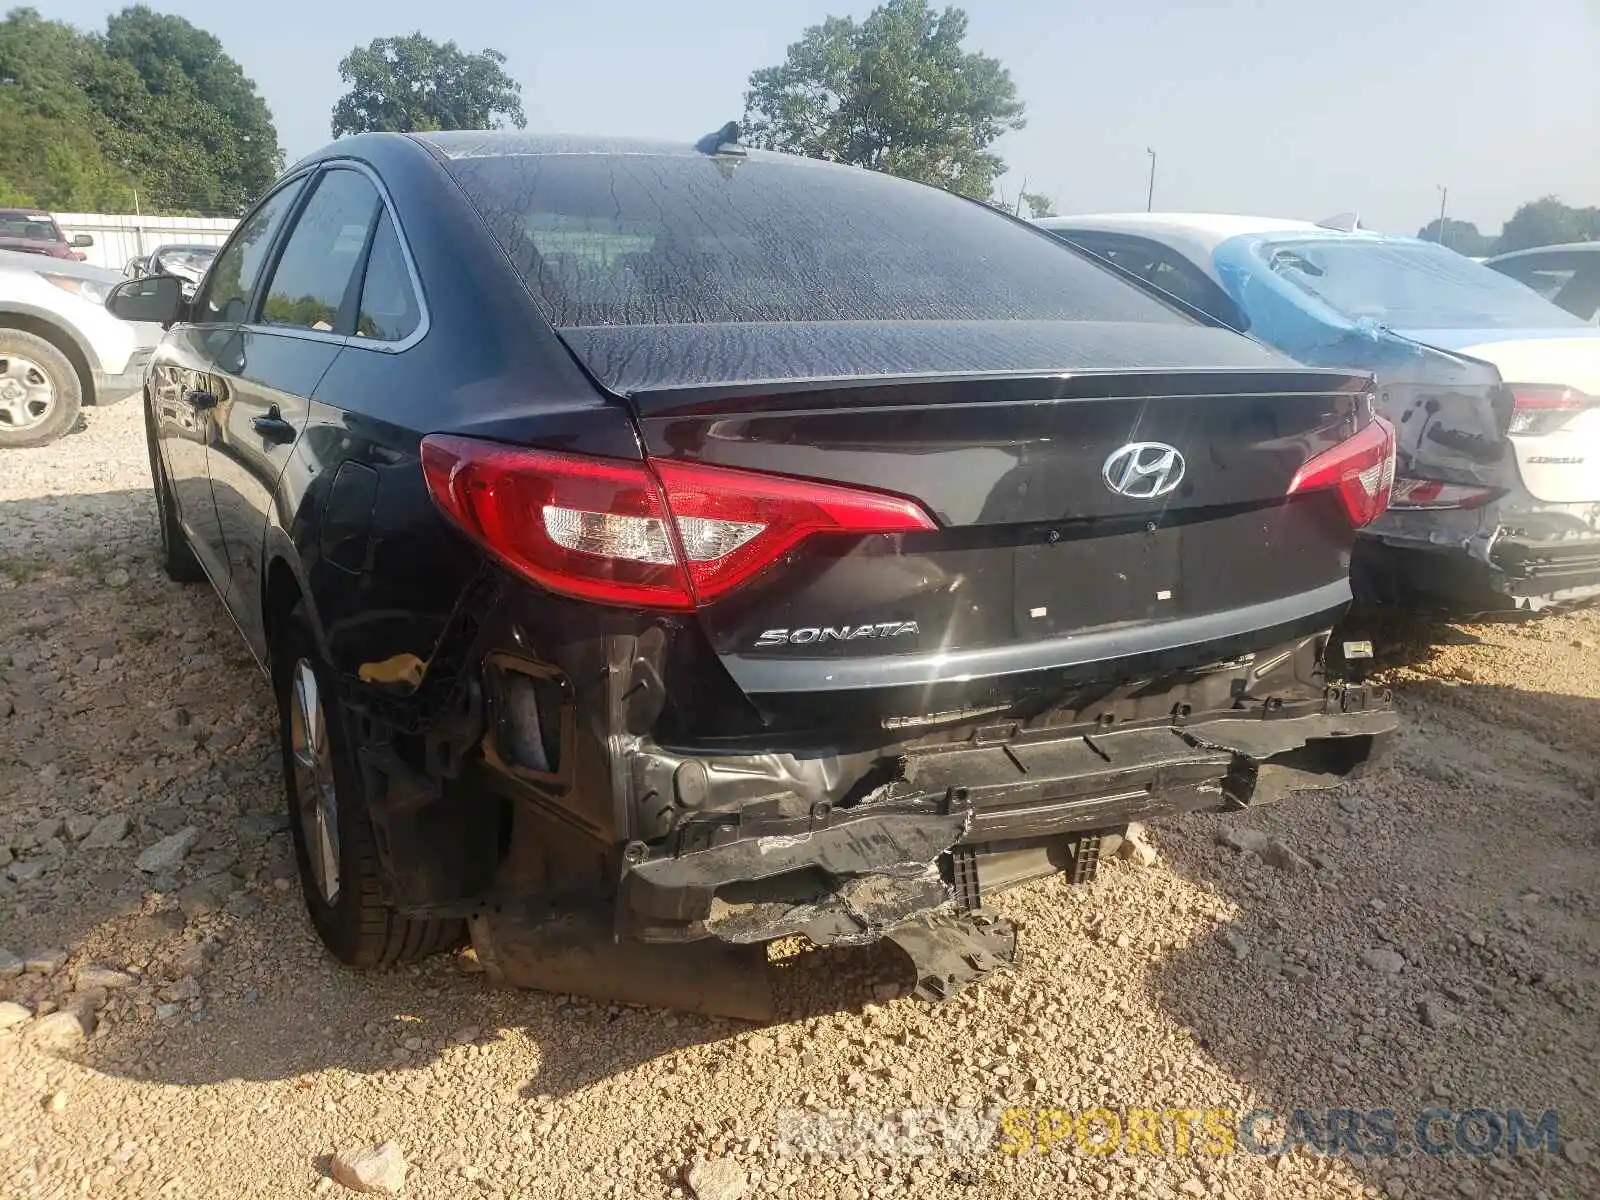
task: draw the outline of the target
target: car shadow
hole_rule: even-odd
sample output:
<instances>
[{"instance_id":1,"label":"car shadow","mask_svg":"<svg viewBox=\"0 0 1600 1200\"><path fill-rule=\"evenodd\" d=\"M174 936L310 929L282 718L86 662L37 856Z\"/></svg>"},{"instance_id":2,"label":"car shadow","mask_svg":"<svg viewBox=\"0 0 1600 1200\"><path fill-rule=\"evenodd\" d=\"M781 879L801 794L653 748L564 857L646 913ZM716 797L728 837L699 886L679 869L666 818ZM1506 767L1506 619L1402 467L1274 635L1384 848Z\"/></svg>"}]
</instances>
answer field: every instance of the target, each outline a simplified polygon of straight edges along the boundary
<instances>
[{"instance_id":1,"label":"car shadow","mask_svg":"<svg viewBox=\"0 0 1600 1200\"><path fill-rule=\"evenodd\" d=\"M65 970L0 979L0 997L94 1012L98 1026L82 1057L100 1071L185 1086L237 1079L297 1079L331 1068L404 1082L447 1055L492 1042L514 1043L527 1058L526 1095L565 1095L653 1058L717 1042L751 1028L743 1023L486 986L462 951L371 976L347 971L324 954L303 912L286 825L271 690L208 585L176 585L162 575L155 552L153 502L148 489L0 502L0 627L12 632L0 648L0 838L21 856L0 866L0 948L28 958L54 948L71 952ZM784 945L769 966L780 1027L859 1010L894 981L909 981L909 968L890 947L825 950ZM144 872L135 862L152 844L192 825L200 837L175 869ZM101 997L73 986L84 965L107 965L134 975L134 985ZM126 835L96 848L82 828L105 817L121 819ZM11 865L46 863L39 877L4 878Z\"/></svg>"},{"instance_id":2,"label":"car shadow","mask_svg":"<svg viewBox=\"0 0 1600 1200\"><path fill-rule=\"evenodd\" d=\"M1457 681L1411 677L1397 691L1405 719L1394 763L1329 795L1303 794L1272 807L1163 825L1156 833L1166 866L1220 898L1231 916L1179 953L1151 966L1145 982L1156 1004L1190 1029L1211 1059L1259 1099L1259 1152L1337 1156L1375 1196L1600 1196L1600 1174L1539 1149L1514 1156L1505 1152L1515 1107L1531 1126L1554 1109L1561 1138L1594 1142L1600 1032L1600 767L1592 732L1600 718L1597 699ZM1240 826L1258 830L1293 854L1241 852L1223 843ZM1436 666L1437 637L1412 665ZM1384 1109L1399 1138L1391 1151L1382 1127Z\"/></svg>"}]
</instances>

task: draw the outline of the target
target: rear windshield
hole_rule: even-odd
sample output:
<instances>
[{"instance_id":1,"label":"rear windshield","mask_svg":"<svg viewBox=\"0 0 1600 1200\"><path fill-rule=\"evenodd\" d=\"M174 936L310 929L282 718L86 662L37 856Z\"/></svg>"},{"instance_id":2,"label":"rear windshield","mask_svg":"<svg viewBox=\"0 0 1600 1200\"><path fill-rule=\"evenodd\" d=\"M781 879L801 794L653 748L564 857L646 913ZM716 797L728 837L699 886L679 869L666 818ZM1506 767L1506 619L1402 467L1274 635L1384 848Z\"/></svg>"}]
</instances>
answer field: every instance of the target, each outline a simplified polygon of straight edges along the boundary
<instances>
[{"instance_id":1,"label":"rear windshield","mask_svg":"<svg viewBox=\"0 0 1600 1200\"><path fill-rule=\"evenodd\" d=\"M179 268L202 272L206 269L217 254L217 248L208 246L187 246L160 248L153 257L156 264L165 269Z\"/></svg>"},{"instance_id":2,"label":"rear windshield","mask_svg":"<svg viewBox=\"0 0 1600 1200\"><path fill-rule=\"evenodd\" d=\"M52 242L58 242L64 240L52 219L44 215L32 216L9 214L0 216L0 237Z\"/></svg>"},{"instance_id":3,"label":"rear windshield","mask_svg":"<svg viewBox=\"0 0 1600 1200\"><path fill-rule=\"evenodd\" d=\"M1188 320L1051 239L966 200L870 172L753 156L748 161L699 156L548 154L453 159L451 168L557 327L766 322L1044 319L1182 323Z\"/></svg>"},{"instance_id":4,"label":"rear windshield","mask_svg":"<svg viewBox=\"0 0 1600 1200\"><path fill-rule=\"evenodd\" d=\"M1273 242L1261 245L1256 251L1273 271L1351 319L1364 319L1395 329L1487 328L1502 329L1562 327L1582 324L1523 285L1446 248L1425 243L1383 243L1354 240Z\"/></svg>"}]
</instances>

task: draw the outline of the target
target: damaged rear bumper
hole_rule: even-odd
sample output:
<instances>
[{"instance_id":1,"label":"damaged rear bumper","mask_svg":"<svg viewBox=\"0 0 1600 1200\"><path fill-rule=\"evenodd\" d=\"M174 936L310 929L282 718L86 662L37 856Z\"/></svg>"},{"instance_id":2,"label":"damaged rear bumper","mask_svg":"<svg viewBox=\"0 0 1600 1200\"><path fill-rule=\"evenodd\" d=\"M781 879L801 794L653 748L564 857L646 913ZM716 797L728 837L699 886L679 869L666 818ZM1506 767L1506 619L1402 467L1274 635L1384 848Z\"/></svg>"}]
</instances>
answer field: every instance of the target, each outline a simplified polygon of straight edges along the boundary
<instances>
[{"instance_id":1,"label":"damaged rear bumper","mask_svg":"<svg viewBox=\"0 0 1600 1200\"><path fill-rule=\"evenodd\" d=\"M912 916L973 911L994 890L1052 871L1082 869L1081 854L1092 854L1098 834L1159 813L1244 807L1299 790L1327 787L1381 757L1398 720L1386 694L1363 687L1330 687L1316 700L1211 714L1204 720L1177 715L1166 725L966 743L905 754L892 778L847 807L818 803L801 813L779 799L685 820L664 842L628 846L618 900L618 934L653 942L714 937L741 944L800 934L821 945L875 941Z\"/></svg>"},{"instance_id":2,"label":"damaged rear bumper","mask_svg":"<svg viewBox=\"0 0 1600 1200\"><path fill-rule=\"evenodd\" d=\"M1483 508L1468 510L1391 510L1358 539L1352 565L1352 584L1358 598L1381 603L1436 604L1463 612L1530 611L1567 607L1600 599L1600 505L1545 505L1524 494L1509 496Z\"/></svg>"}]
</instances>

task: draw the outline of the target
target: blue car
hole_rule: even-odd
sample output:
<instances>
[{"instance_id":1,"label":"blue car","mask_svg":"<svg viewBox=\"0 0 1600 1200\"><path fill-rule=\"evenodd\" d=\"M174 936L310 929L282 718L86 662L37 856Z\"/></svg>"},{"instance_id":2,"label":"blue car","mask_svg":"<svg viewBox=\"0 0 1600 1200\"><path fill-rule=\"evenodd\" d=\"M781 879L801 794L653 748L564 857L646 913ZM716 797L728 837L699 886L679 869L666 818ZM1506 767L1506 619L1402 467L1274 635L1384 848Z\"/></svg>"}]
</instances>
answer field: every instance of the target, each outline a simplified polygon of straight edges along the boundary
<instances>
[{"instance_id":1,"label":"blue car","mask_svg":"<svg viewBox=\"0 0 1600 1200\"><path fill-rule=\"evenodd\" d=\"M1351 571L1357 594L1367 599L1464 610L1541 609L1600 598L1600 330L1549 302L1528 287L1439 245L1410 238L1280 219L1200 214L1135 214L1044 218L1041 227L1212 320L1247 334L1306 365L1370 370L1378 383L1379 409L1397 429L1397 473L1389 511L1363 530Z\"/></svg>"}]
</instances>

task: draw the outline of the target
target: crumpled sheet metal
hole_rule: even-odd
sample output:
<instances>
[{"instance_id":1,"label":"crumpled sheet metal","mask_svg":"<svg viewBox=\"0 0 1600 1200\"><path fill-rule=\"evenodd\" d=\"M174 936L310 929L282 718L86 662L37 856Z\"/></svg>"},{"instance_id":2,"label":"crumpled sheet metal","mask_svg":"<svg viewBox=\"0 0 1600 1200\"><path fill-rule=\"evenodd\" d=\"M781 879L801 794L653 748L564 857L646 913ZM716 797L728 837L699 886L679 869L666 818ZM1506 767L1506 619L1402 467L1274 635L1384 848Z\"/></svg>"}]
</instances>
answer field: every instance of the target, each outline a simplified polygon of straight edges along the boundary
<instances>
[{"instance_id":1,"label":"crumpled sheet metal","mask_svg":"<svg viewBox=\"0 0 1600 1200\"><path fill-rule=\"evenodd\" d=\"M1491 555L1499 538L1518 535L1558 544L1565 539L1591 539L1600 534L1600 505L1547 504L1536 500L1520 489L1477 509L1410 510L1392 508L1365 529L1364 534L1400 548L1413 547L1457 549L1498 571Z\"/></svg>"},{"instance_id":2,"label":"crumpled sheet metal","mask_svg":"<svg viewBox=\"0 0 1600 1200\"><path fill-rule=\"evenodd\" d=\"M1489 363L1421 344L1372 320L1353 320L1273 270L1268 260L1284 239L1245 234L1222 242L1214 251L1213 262L1226 290L1251 319L1249 334L1307 365L1368 371L1375 375L1379 411L1396 426L1399 472L1468 485L1512 488L1520 482L1510 445L1502 432L1510 418L1499 372Z\"/></svg>"}]
</instances>

